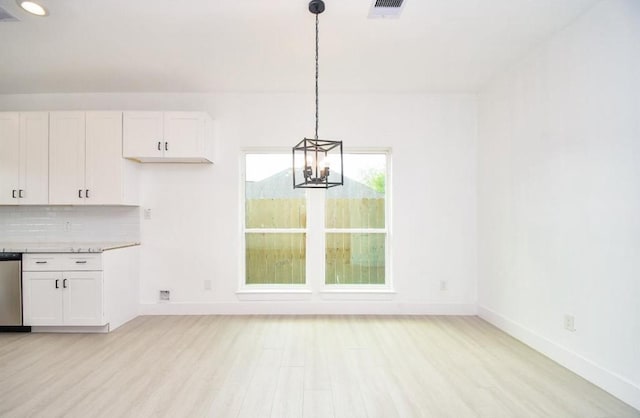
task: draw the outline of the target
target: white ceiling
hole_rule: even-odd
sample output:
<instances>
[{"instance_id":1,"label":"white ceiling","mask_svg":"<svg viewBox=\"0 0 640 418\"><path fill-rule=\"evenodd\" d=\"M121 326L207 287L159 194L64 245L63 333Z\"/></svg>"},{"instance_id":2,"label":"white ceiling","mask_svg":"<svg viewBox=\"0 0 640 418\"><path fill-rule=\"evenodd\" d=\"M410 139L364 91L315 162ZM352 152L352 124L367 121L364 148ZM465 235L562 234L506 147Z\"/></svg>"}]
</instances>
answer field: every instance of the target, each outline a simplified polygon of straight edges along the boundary
<instances>
[{"instance_id":1,"label":"white ceiling","mask_svg":"<svg viewBox=\"0 0 640 418\"><path fill-rule=\"evenodd\" d=\"M312 91L314 68L314 17L307 9L308 0L41 0L51 14L45 18L31 16L21 11L14 0L0 0L0 5L22 21L0 23L0 93L111 92ZM516 61L537 44L565 26L599 0L407 0L400 19L367 19L371 0L325 0L327 9L320 17L320 91L374 91L378 92L475 91L495 73Z\"/></svg>"}]
</instances>

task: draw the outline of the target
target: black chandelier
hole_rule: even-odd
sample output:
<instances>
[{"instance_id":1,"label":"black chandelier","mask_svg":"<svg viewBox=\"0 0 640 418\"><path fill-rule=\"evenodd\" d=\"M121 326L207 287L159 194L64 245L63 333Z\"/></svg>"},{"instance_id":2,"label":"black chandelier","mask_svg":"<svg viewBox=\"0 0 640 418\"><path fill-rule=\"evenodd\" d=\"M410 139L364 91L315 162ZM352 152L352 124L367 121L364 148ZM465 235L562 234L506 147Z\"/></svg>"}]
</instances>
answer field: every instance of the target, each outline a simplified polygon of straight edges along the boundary
<instances>
[{"instance_id":1,"label":"black chandelier","mask_svg":"<svg viewBox=\"0 0 640 418\"><path fill-rule=\"evenodd\" d=\"M309 4L309 11L315 15L315 135L313 139L305 138L292 148L293 160L293 188L328 188L343 185L343 156L342 141L318 139L318 132L319 109L318 90L319 69L318 60L319 39L318 22L318 15L326 9L323 0L312 0Z\"/></svg>"}]
</instances>

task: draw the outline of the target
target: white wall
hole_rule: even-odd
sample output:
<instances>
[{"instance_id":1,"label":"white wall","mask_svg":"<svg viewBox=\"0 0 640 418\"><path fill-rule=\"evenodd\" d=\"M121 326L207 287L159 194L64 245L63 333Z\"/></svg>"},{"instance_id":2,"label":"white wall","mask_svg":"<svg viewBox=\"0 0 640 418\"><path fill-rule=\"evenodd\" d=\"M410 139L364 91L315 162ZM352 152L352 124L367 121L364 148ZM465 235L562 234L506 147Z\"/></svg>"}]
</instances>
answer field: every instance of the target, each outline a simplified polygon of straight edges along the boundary
<instances>
[{"instance_id":1,"label":"white wall","mask_svg":"<svg viewBox=\"0 0 640 418\"><path fill-rule=\"evenodd\" d=\"M312 135L314 123L313 96L305 94L229 94L69 94L0 96L0 110L94 109L207 110L217 122L216 161L215 165L141 164L141 204L152 209L152 220L141 220L141 299L144 304L143 313L271 312L384 313L474 313L476 298L476 100L474 95L394 95L320 94L320 137L342 139L347 148L370 147L392 147L392 275L397 294L384 300L363 302L327 300L317 294L304 301L273 302L239 301L236 295L240 257L240 150L245 147L290 147L305 136ZM172 290L172 304L157 304L158 289ZM439 280L448 280L448 291L439 291ZM212 280L212 291L204 291L204 280Z\"/></svg>"},{"instance_id":2,"label":"white wall","mask_svg":"<svg viewBox=\"0 0 640 418\"><path fill-rule=\"evenodd\" d=\"M637 0L605 0L486 87L479 96L479 200L479 307L481 315L640 409L640 4ZM576 332L563 330L564 314L574 315Z\"/></svg>"}]
</instances>

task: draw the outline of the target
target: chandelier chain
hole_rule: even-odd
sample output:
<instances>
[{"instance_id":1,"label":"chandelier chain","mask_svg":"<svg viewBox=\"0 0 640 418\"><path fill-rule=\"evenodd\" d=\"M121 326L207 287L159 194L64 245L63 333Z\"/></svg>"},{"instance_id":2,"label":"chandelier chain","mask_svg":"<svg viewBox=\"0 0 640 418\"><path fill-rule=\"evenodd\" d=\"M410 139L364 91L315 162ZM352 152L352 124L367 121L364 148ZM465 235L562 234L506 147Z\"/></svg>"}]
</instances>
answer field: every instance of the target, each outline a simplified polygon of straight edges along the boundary
<instances>
[{"instance_id":1,"label":"chandelier chain","mask_svg":"<svg viewBox=\"0 0 640 418\"><path fill-rule=\"evenodd\" d=\"M317 12L315 15L315 139L318 139L319 113L319 95L318 91L319 69L319 35L318 24L319 20Z\"/></svg>"}]
</instances>

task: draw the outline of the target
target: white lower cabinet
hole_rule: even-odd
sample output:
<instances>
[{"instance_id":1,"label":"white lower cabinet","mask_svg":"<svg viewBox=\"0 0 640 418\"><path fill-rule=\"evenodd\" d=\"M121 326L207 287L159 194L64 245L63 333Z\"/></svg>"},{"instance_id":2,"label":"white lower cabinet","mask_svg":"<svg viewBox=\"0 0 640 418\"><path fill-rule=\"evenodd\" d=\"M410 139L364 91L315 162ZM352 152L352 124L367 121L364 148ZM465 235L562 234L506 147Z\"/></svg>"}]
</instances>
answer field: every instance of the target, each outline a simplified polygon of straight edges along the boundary
<instances>
[{"instance_id":1,"label":"white lower cabinet","mask_svg":"<svg viewBox=\"0 0 640 418\"><path fill-rule=\"evenodd\" d=\"M62 272L25 272L23 275L23 283L24 321L25 325L63 325L63 297L61 283Z\"/></svg>"},{"instance_id":2,"label":"white lower cabinet","mask_svg":"<svg viewBox=\"0 0 640 418\"><path fill-rule=\"evenodd\" d=\"M101 254L25 254L23 258L23 298L24 324L30 326L101 326L107 324L104 313L103 290L103 274L100 262Z\"/></svg>"},{"instance_id":3,"label":"white lower cabinet","mask_svg":"<svg viewBox=\"0 0 640 418\"><path fill-rule=\"evenodd\" d=\"M63 272L63 316L65 325L106 325L103 313L103 280L101 271L74 271L72 272Z\"/></svg>"}]
</instances>

